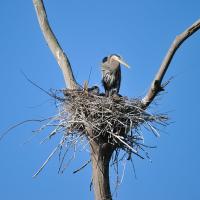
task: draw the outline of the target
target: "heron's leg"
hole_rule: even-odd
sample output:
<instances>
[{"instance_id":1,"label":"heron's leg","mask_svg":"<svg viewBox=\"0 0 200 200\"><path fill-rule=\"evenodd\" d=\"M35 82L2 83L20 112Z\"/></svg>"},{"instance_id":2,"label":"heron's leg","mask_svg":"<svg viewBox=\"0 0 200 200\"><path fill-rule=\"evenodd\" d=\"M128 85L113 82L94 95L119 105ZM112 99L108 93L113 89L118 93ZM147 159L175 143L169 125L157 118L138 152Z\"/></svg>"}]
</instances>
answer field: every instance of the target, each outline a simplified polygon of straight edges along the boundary
<instances>
[{"instance_id":1,"label":"heron's leg","mask_svg":"<svg viewBox=\"0 0 200 200\"><path fill-rule=\"evenodd\" d=\"M110 92L107 90L105 90L105 96L108 97L110 96Z\"/></svg>"}]
</instances>

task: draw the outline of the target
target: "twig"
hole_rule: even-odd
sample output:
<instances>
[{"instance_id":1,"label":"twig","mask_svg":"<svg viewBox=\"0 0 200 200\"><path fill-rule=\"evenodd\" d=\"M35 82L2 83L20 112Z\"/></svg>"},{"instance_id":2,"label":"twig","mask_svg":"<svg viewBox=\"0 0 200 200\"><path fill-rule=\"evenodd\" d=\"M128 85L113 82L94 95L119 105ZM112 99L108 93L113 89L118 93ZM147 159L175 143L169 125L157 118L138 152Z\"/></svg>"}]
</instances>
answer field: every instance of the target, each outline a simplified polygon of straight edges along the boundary
<instances>
[{"instance_id":1,"label":"twig","mask_svg":"<svg viewBox=\"0 0 200 200\"><path fill-rule=\"evenodd\" d=\"M45 93L51 97L58 100L62 101L64 99L60 97L53 93L51 93L47 91L38 85L29 78L28 77L22 70L21 72L27 81L31 83L33 85L38 88Z\"/></svg>"},{"instance_id":2,"label":"twig","mask_svg":"<svg viewBox=\"0 0 200 200\"><path fill-rule=\"evenodd\" d=\"M73 171L73 175L74 174L78 172L87 166L91 161L91 159L88 161L87 161L84 165L77 169L78 170Z\"/></svg>"},{"instance_id":3,"label":"twig","mask_svg":"<svg viewBox=\"0 0 200 200\"><path fill-rule=\"evenodd\" d=\"M54 149L45 161L40 168L33 176L34 179L43 169L52 157L56 152L60 146L59 144L55 149L54 147Z\"/></svg>"},{"instance_id":4,"label":"twig","mask_svg":"<svg viewBox=\"0 0 200 200\"><path fill-rule=\"evenodd\" d=\"M46 118L48 119L40 119L42 120L38 119L33 119L25 120L14 125L13 125L0 135L0 141L11 131L19 126L20 126L26 123L33 122L39 122L40 123L48 120L51 118Z\"/></svg>"},{"instance_id":5,"label":"twig","mask_svg":"<svg viewBox=\"0 0 200 200\"><path fill-rule=\"evenodd\" d=\"M124 141L123 142L123 138L122 140L121 137L114 134L111 134L115 137L126 146L131 150L133 151L133 153L137 154L138 152L129 145Z\"/></svg>"}]
</instances>

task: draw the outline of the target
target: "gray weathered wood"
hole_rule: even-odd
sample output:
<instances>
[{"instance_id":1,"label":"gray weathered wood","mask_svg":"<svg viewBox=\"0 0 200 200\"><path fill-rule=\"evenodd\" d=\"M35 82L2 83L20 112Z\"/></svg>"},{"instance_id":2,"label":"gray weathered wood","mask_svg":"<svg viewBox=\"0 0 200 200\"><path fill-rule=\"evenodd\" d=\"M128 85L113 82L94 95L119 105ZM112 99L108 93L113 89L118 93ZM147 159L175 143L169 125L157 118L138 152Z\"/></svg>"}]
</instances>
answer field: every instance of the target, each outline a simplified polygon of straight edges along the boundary
<instances>
[{"instance_id":1,"label":"gray weathered wood","mask_svg":"<svg viewBox=\"0 0 200 200\"><path fill-rule=\"evenodd\" d=\"M50 49L58 63L62 71L64 78L66 86L68 86L69 89L75 89L79 86L78 85L74 77L73 73L69 60L67 56L62 49L57 40L49 24L45 9L43 2L43 0L33 0L34 5L37 15L38 20L40 25L41 30Z\"/></svg>"},{"instance_id":2,"label":"gray weathered wood","mask_svg":"<svg viewBox=\"0 0 200 200\"><path fill-rule=\"evenodd\" d=\"M178 49L184 41L197 31L200 29L200 19L198 20L188 28L186 30L176 37L168 51L153 81L146 95L142 100L142 102L145 108L150 104L158 93L163 89L161 85L163 78L171 62L173 57Z\"/></svg>"},{"instance_id":3,"label":"gray weathered wood","mask_svg":"<svg viewBox=\"0 0 200 200\"><path fill-rule=\"evenodd\" d=\"M110 189L109 172L109 165L111 157L113 151L110 145L111 144L105 143L107 144L100 145L93 140L90 143L91 151L92 169L93 173L92 178L93 189L94 189L95 200L112 200L112 197Z\"/></svg>"}]
</instances>

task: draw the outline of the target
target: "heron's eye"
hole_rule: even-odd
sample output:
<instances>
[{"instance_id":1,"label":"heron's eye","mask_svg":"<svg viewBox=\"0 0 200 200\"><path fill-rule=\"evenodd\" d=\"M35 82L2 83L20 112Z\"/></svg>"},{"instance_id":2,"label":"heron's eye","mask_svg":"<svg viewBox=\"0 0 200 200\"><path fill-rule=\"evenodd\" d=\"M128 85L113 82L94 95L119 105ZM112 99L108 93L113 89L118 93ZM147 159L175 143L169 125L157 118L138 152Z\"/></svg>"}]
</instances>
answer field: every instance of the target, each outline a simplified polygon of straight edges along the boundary
<instances>
[{"instance_id":1,"label":"heron's eye","mask_svg":"<svg viewBox=\"0 0 200 200\"><path fill-rule=\"evenodd\" d=\"M103 63L107 62L108 58L109 57L104 57L102 61Z\"/></svg>"}]
</instances>

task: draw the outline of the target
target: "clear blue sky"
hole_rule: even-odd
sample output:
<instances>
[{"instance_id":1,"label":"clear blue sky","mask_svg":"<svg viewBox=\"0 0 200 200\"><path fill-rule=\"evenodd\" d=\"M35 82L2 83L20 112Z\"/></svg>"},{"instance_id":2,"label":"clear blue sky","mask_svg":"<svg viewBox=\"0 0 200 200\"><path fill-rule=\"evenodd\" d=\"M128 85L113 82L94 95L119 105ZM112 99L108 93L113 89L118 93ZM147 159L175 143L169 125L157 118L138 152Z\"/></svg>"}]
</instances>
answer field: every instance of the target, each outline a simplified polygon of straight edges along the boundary
<instances>
[{"instance_id":1,"label":"clear blue sky","mask_svg":"<svg viewBox=\"0 0 200 200\"><path fill-rule=\"evenodd\" d=\"M98 1L88 0L84 1L70 0L50 1L44 0L51 25L61 45L68 55L77 79L81 83L88 78L89 72L92 66L92 72L90 83L100 85L100 62L103 57L111 53L117 53L123 56L131 66L131 70L123 69L123 77L121 89L121 94L133 97L143 96L146 91L174 37L199 18L200 0L155 0L151 1L145 0L138 1L134 0L104 0ZM199 84L200 64L200 31L185 42L174 58L165 78L176 77L167 88L167 93L160 97L159 106L154 107L154 111L168 112L172 122L161 134L161 138L147 137L145 143L152 145L157 145L157 149L152 149L150 153L153 163L134 158L137 175L136 180L131 167L127 165L125 176L119 190L117 199L122 200L158 200L191 199L196 200L200 199L199 183L200 175L200 158L199 153L200 139L199 128L200 98ZM64 87L63 77L58 66L48 48L42 36L31 0L21 0L17 1L2 1L0 11L0 51L1 65L0 70L1 76L0 83L1 99L0 97L1 113L0 133L11 125L26 119L32 119L46 117L52 115L55 111L54 101L32 85L25 79L20 71L23 70L30 78L43 88L47 90L51 88L59 89ZM0 142L0 199L5 200L19 199L24 200L46 199L50 200L61 199L66 199L84 200L93 199L93 193L89 191L91 176L91 168L87 167L78 174L72 175L73 170L77 169L88 157L88 153L83 151L79 153L76 159L67 169L63 175L57 174L58 166L58 156L51 160L43 172L34 180L32 176L55 146L58 138L43 145L38 144L46 133L41 133L27 144L23 145L32 135L31 131L37 128L37 124L30 124L16 129Z\"/></svg>"}]
</instances>

